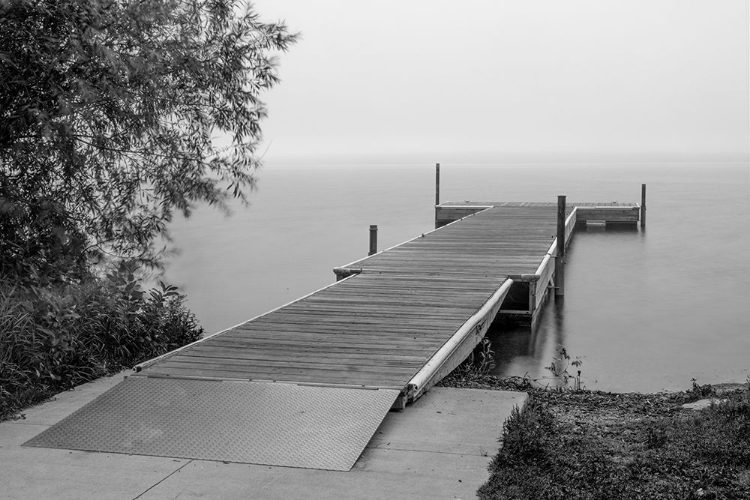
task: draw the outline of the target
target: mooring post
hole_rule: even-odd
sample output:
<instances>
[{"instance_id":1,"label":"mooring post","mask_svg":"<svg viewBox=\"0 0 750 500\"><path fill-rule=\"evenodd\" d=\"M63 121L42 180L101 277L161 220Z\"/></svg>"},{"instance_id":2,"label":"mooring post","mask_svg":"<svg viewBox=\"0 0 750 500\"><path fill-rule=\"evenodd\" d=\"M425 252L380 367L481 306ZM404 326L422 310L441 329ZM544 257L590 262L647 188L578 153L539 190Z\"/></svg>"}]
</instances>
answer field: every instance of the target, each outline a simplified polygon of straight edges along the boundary
<instances>
[{"instance_id":1,"label":"mooring post","mask_svg":"<svg viewBox=\"0 0 750 500\"><path fill-rule=\"evenodd\" d=\"M566 199L566 195L558 195L557 225L557 247L555 263L555 296L564 296L564 273L565 239Z\"/></svg>"},{"instance_id":2,"label":"mooring post","mask_svg":"<svg viewBox=\"0 0 750 500\"><path fill-rule=\"evenodd\" d=\"M436 179L435 184L436 182L435 193L435 204L436 206L440 204L440 163L436 163Z\"/></svg>"},{"instance_id":3,"label":"mooring post","mask_svg":"<svg viewBox=\"0 0 750 500\"><path fill-rule=\"evenodd\" d=\"M370 225L369 234L369 251L368 256L372 255L377 253L377 237L378 225Z\"/></svg>"},{"instance_id":4,"label":"mooring post","mask_svg":"<svg viewBox=\"0 0 750 500\"><path fill-rule=\"evenodd\" d=\"M640 219L640 226L645 229L646 223L646 184L642 184L641 194L642 202L641 200Z\"/></svg>"}]
</instances>

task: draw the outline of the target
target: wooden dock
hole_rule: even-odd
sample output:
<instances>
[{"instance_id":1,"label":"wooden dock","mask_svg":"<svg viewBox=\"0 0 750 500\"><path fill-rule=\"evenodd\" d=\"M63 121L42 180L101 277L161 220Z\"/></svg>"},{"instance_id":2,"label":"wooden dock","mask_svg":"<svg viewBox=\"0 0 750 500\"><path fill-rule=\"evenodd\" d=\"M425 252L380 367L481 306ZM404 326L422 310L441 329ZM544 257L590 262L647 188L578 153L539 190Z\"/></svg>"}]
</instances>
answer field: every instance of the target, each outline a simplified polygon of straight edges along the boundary
<instances>
[{"instance_id":1,"label":"wooden dock","mask_svg":"<svg viewBox=\"0 0 750 500\"><path fill-rule=\"evenodd\" d=\"M456 367L480 341L499 311L533 318L553 281L557 206L553 203L463 203L446 203L436 207L436 229L407 242L334 270L338 282L289 304L138 367L138 376L217 380L247 380L345 387L396 389L402 392L397 407L412 401ZM585 203L566 206L566 243L576 224L593 219L635 223L638 219L638 204L607 204Z\"/></svg>"},{"instance_id":2,"label":"wooden dock","mask_svg":"<svg viewBox=\"0 0 750 500\"><path fill-rule=\"evenodd\" d=\"M511 314L533 321L545 297L563 292L564 248L579 223L636 223L643 212L636 204L567 203L559 196L558 204L473 202L436 204L436 229L402 244L333 270L338 281L289 304L140 365L123 382L25 444L33 446L349 471L391 408L403 409L460 364L481 340L498 314Z\"/></svg>"}]
</instances>

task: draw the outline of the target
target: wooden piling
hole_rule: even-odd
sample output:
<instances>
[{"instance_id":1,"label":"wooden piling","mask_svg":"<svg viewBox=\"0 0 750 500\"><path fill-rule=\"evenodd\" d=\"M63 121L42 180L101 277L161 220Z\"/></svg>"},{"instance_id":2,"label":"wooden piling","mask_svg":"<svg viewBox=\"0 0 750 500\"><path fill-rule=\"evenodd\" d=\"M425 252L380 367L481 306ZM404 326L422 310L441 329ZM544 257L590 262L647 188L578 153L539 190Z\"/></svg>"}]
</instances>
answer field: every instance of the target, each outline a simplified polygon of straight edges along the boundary
<instances>
[{"instance_id":1,"label":"wooden piling","mask_svg":"<svg viewBox=\"0 0 750 500\"><path fill-rule=\"evenodd\" d=\"M555 296L564 296L564 267L565 245L565 235L566 205L566 195L558 195L557 225L557 242L556 249L555 272Z\"/></svg>"},{"instance_id":2,"label":"wooden piling","mask_svg":"<svg viewBox=\"0 0 750 500\"><path fill-rule=\"evenodd\" d=\"M436 178L435 185L436 183L435 192L435 204L436 206L440 204L440 163L436 163Z\"/></svg>"},{"instance_id":3,"label":"wooden piling","mask_svg":"<svg viewBox=\"0 0 750 500\"><path fill-rule=\"evenodd\" d=\"M370 225L369 236L369 251L368 256L372 255L377 253L377 237L378 225Z\"/></svg>"},{"instance_id":4,"label":"wooden piling","mask_svg":"<svg viewBox=\"0 0 750 500\"><path fill-rule=\"evenodd\" d=\"M642 228L646 228L646 184L642 184L641 194L640 225Z\"/></svg>"}]
</instances>

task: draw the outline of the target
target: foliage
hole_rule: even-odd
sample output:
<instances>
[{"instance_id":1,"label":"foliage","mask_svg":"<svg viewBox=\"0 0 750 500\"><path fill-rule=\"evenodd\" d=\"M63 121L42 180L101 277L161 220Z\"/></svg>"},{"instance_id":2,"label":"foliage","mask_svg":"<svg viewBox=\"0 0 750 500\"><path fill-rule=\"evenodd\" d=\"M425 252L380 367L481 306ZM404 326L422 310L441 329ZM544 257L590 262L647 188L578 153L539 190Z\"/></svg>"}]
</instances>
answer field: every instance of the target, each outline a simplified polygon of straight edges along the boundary
<instances>
[{"instance_id":1,"label":"foliage","mask_svg":"<svg viewBox=\"0 0 750 500\"><path fill-rule=\"evenodd\" d=\"M490 339L484 338L476 347L469 357L450 374L449 378L455 382L462 380L466 381L485 376L489 374L495 367L494 353L491 347Z\"/></svg>"},{"instance_id":2,"label":"foliage","mask_svg":"<svg viewBox=\"0 0 750 500\"><path fill-rule=\"evenodd\" d=\"M5 281L0 282L0 417L68 388L157 356L198 339L203 333L192 314L184 306L184 296L178 293L175 287L162 283L148 291L141 290L132 265L122 264L103 279L91 279L82 284L66 284L55 287L23 286Z\"/></svg>"},{"instance_id":3,"label":"foliage","mask_svg":"<svg viewBox=\"0 0 750 500\"><path fill-rule=\"evenodd\" d=\"M168 236L167 225L176 210L188 217L194 203L203 202L223 207L233 196L245 201L246 191L254 186L253 170L260 165L255 152L261 137L259 122L268 113L259 95L278 82L273 52L286 50L297 38L281 23L262 23L249 4L243 7L233 0L1 0L0 9L0 273L7 276L53 276L84 271L88 260L110 254L158 266L160 253L154 242Z\"/></svg>"},{"instance_id":4,"label":"foliage","mask_svg":"<svg viewBox=\"0 0 750 500\"><path fill-rule=\"evenodd\" d=\"M696 400L708 397L715 395L714 388L709 384L701 385L697 383L697 379L694 378L690 380L692 385L690 390L686 393L692 399Z\"/></svg>"}]
</instances>

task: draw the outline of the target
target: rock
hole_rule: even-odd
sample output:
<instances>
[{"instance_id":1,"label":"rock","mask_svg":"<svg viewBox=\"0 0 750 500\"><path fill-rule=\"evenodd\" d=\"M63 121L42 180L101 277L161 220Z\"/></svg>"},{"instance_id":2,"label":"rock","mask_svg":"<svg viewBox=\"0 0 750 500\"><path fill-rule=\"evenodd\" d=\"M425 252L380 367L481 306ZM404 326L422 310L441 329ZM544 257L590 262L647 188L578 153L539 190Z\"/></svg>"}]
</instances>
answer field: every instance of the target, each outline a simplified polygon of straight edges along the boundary
<instances>
[{"instance_id":1,"label":"rock","mask_svg":"<svg viewBox=\"0 0 750 500\"><path fill-rule=\"evenodd\" d=\"M712 387L716 392L718 394L722 394L727 392L731 392L737 390L750 390L750 384L746 383L733 383L728 383L713 384Z\"/></svg>"},{"instance_id":2,"label":"rock","mask_svg":"<svg viewBox=\"0 0 750 500\"><path fill-rule=\"evenodd\" d=\"M717 497L716 493L711 491L707 491L702 488L700 488L691 496L694 498L698 498L706 500L713 500L717 498Z\"/></svg>"},{"instance_id":3,"label":"rock","mask_svg":"<svg viewBox=\"0 0 750 500\"><path fill-rule=\"evenodd\" d=\"M728 401L725 399L709 398L711 399L704 399L691 403L683 404L682 407L686 409L697 410L702 410L709 407L713 404L715 405L721 403Z\"/></svg>"}]
</instances>

